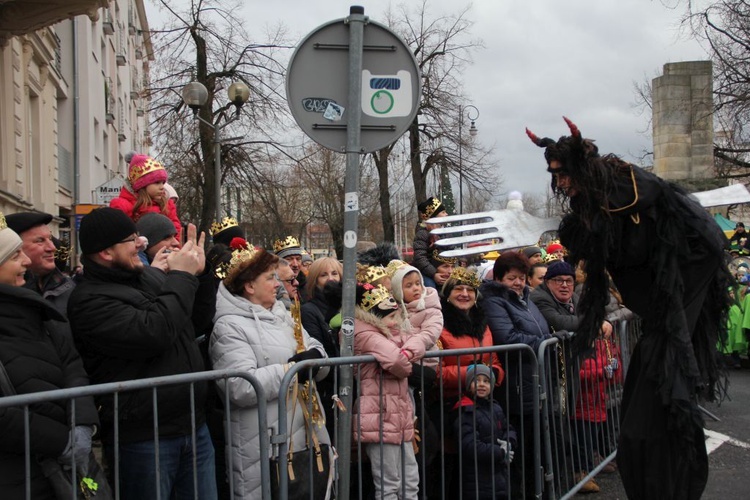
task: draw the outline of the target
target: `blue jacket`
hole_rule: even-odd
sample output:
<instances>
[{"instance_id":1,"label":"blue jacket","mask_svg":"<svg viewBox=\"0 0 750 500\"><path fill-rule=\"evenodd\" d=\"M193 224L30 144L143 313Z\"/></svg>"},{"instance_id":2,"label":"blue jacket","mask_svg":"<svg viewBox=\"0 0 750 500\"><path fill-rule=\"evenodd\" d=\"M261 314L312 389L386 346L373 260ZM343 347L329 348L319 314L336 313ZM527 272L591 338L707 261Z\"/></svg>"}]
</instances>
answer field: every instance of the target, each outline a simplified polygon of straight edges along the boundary
<instances>
[{"instance_id":1,"label":"blue jacket","mask_svg":"<svg viewBox=\"0 0 750 500\"><path fill-rule=\"evenodd\" d=\"M500 404L495 400L480 398L475 399L465 394L456 406L460 415L454 422L455 433L459 437L462 456L462 489L464 498L491 499L508 498L507 479L508 465L505 461L505 452L497 442L498 438L510 442L511 449L515 449L517 441L515 432L508 422ZM491 477L495 481L488 481ZM519 454L516 459L521 459Z\"/></svg>"},{"instance_id":2,"label":"blue jacket","mask_svg":"<svg viewBox=\"0 0 750 500\"><path fill-rule=\"evenodd\" d=\"M482 283L480 289L481 305L491 331L494 345L523 344L528 345L536 352L541 342L551 336L548 324L539 310L529 299L530 288L525 287L523 297L519 297L516 293L500 282L491 281ZM529 355L522 355L519 368L519 354L500 355L501 362L506 368L506 378L504 384L508 384L509 392L508 411L513 414L530 413L533 409L533 372ZM499 390L504 399L506 393L504 386Z\"/></svg>"}]
</instances>

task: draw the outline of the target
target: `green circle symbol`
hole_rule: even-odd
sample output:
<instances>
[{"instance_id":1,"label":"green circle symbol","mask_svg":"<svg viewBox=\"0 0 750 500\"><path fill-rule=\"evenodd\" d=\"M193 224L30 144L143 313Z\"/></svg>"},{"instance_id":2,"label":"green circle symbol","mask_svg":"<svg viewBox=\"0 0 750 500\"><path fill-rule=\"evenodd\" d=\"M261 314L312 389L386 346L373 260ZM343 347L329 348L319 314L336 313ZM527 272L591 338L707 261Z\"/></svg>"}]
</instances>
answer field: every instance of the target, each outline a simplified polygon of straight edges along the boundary
<instances>
[{"instance_id":1,"label":"green circle symbol","mask_svg":"<svg viewBox=\"0 0 750 500\"><path fill-rule=\"evenodd\" d=\"M372 109L375 113L380 114L386 114L391 111L395 103L395 101L391 93L385 90L379 90L373 94L370 103ZM380 100L381 97L387 97L388 101L388 105L383 110L381 105L376 106L376 99Z\"/></svg>"}]
</instances>

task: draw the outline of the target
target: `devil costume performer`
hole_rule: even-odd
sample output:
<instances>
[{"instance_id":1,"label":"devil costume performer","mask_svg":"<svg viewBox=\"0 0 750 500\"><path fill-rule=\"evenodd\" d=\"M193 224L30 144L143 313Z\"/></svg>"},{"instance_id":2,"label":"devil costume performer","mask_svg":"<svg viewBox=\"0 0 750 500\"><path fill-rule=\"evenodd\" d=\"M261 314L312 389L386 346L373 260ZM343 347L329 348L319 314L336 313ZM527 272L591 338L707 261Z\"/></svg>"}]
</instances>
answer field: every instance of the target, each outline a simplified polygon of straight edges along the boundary
<instances>
[{"instance_id":1,"label":"devil costume performer","mask_svg":"<svg viewBox=\"0 0 750 500\"><path fill-rule=\"evenodd\" d=\"M721 383L714 355L719 334L725 326L728 307L727 289L730 277L723 260L724 236L710 215L682 189L613 155L600 156L592 140L583 138L575 125L565 117L572 134L555 141L548 138L540 139L527 129L527 133L534 143L544 148L553 190L563 199L569 200L570 212L562 220L559 231L562 244L567 248L573 265L584 259L587 276L579 307L583 319L572 348L582 349L594 340L604 317L608 294L606 270L610 273L622 296L624 304L643 319L643 334L635 348L627 375L622 402L622 418L617 461L627 496L632 499L699 499L704 489L708 474L708 460L704 441L703 420L697 405L697 397L711 398Z\"/></svg>"}]
</instances>

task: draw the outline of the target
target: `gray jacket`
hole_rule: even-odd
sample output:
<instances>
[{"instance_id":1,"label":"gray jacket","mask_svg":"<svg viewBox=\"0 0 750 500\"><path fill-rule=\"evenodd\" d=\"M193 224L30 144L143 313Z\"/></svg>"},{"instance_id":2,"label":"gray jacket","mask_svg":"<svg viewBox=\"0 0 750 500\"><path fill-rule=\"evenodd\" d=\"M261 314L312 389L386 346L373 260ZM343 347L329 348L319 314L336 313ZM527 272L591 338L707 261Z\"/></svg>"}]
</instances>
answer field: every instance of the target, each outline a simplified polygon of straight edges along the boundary
<instances>
[{"instance_id":1,"label":"gray jacket","mask_svg":"<svg viewBox=\"0 0 750 500\"><path fill-rule=\"evenodd\" d=\"M281 381L285 373L284 365L296 352L296 341L293 334L293 320L280 300L269 310L230 293L221 282L217 295L215 323L209 346L211 360L215 370L232 369L246 372L258 379L265 390L268 403L267 412L267 428L261 432L278 434L278 401ZM223 400L226 384L231 408L230 413L232 468L235 495L241 499L260 498L261 490L258 414L256 393L246 379L234 378L226 381L217 381L220 396ZM307 442L302 411L298 403L289 429L293 437L294 450L303 450ZM325 358L325 351L320 343L304 332L304 341L307 349L318 349ZM321 443L331 444L326 428L323 424L316 430ZM329 368L319 370L317 377L319 381L328 373ZM292 420L292 406L289 400L288 419ZM278 450L269 450L269 456L273 456Z\"/></svg>"}]
</instances>

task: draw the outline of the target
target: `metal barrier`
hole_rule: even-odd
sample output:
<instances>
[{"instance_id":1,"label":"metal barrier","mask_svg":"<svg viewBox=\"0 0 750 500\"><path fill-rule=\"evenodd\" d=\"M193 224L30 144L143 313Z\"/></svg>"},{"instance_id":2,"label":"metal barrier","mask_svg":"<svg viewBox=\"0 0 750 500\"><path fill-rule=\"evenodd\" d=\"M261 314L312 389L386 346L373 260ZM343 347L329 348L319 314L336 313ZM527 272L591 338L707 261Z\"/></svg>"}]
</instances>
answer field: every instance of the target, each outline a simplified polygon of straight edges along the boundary
<instances>
[{"instance_id":1,"label":"metal barrier","mask_svg":"<svg viewBox=\"0 0 750 500\"><path fill-rule=\"evenodd\" d=\"M490 458L491 476L505 474L509 498L569 498L580 490L615 458L622 384L632 349L640 332L639 321L624 321L617 325L613 345L620 358L621 378L601 380L598 376L603 366L594 359L571 359L555 338L543 342L537 353L523 344L428 352L413 369L421 375L413 391L416 414L420 417L416 427L421 438L416 456L419 478L419 498L474 498L482 485L478 479L464 492L465 471L477 478L480 459L476 447L465 450L456 442L455 429L462 429L462 412L456 411L458 398L465 391L463 377L459 377L457 387L448 387L442 370L438 370L432 390L425 383L425 361L438 357L443 365L448 357L457 371L491 353L497 356L505 372L505 383L493 391L490 401L499 401L509 422L514 421L518 441L513 463L497 463ZM69 400L74 414L76 397L114 395L114 414L119 415L119 393L150 389L154 406L154 442L158 447L158 388L189 383L191 390L194 494L197 490L195 455L195 383L239 377L248 381L258 395L258 428L271 430L259 433L262 500L271 500L270 457L278 456L279 500L288 499L287 451L289 446L287 392L298 373L324 367L354 366L356 395L361 393L360 379L362 366L377 362L373 356L310 360L295 364L282 379L278 400L278 433L267 422L267 395L258 381L250 374L232 370L202 372L4 397L0 398L0 408L24 407L26 498L30 500L30 477L31 463L29 426L30 406L46 401ZM351 446L354 464L339 464L356 470L356 491L346 493L334 490L333 498L366 498L371 487L361 439L352 443L352 433L345 433L349 442L337 442L338 431L329 436L335 447ZM598 394L603 386L605 397L593 403L607 415L593 426L585 423L582 394ZM114 418L114 493L119 500L119 428ZM223 403L225 429L231 429L228 389L225 383ZM228 451L229 497L234 498L232 453ZM338 370L333 370L333 386L338 394ZM333 429L338 429L338 409L333 411ZM226 447L231 451L233 435L226 433ZM358 412L352 426L362 428ZM381 399L384 376L381 372L379 383ZM520 382L518 391L508 380ZM524 388L523 380L531 380L530 387ZM159 471L158 453L156 459L157 483ZM477 422L475 413L472 424L476 430ZM383 445L381 426L380 450ZM402 497L407 485L402 484ZM490 486L494 495L495 482ZM154 498L161 499L158 490Z\"/></svg>"},{"instance_id":2,"label":"metal barrier","mask_svg":"<svg viewBox=\"0 0 750 500\"><path fill-rule=\"evenodd\" d=\"M190 384L191 437L193 449L193 480L194 496L197 497L196 431L195 412L194 383L233 378L241 378L247 380L256 392L258 401L258 429L266 429L267 399L264 389L257 379L250 374L234 370L222 370L143 379L10 396L0 398L0 408L23 407L24 411L25 466L26 473L25 482L26 499L31 500L31 472L30 437L29 432L30 406L48 401L70 400L72 419L70 423L72 433L75 426L75 400L82 397L114 394L114 465L114 479L113 490L116 498L120 499L119 482L119 393L148 389L152 390L154 409L154 446L159 449L158 404L158 388L184 384ZM259 432L262 487L262 498L271 500L268 450L270 446L269 434L265 432ZM225 429L230 429L230 419L228 390L225 386L224 395ZM159 485L159 453L155 456L157 481ZM74 461L71 473L73 486L77 483L75 465ZM226 434L227 447L231 448L232 440L231 432ZM232 456L229 452L227 470L232 472ZM230 480L230 496L234 498L233 484ZM71 492L71 499L77 498L75 486ZM162 497L158 488L154 496L158 500ZM222 449L215 451L223 453Z\"/></svg>"}]
</instances>

